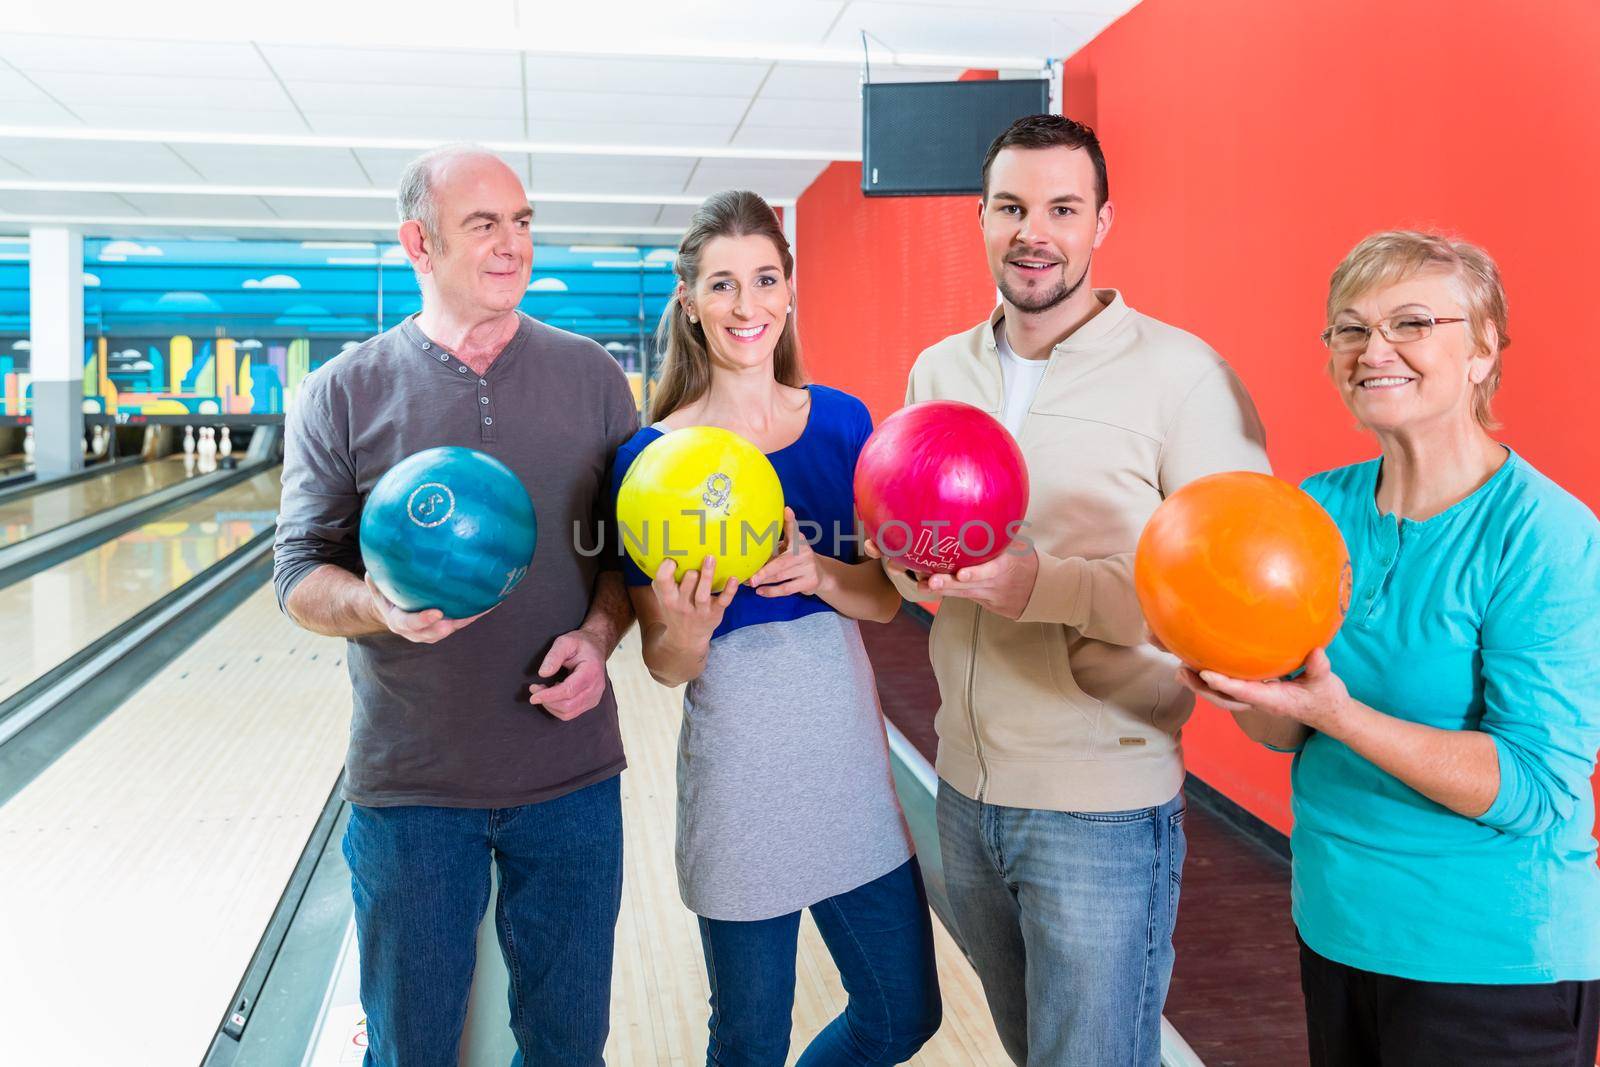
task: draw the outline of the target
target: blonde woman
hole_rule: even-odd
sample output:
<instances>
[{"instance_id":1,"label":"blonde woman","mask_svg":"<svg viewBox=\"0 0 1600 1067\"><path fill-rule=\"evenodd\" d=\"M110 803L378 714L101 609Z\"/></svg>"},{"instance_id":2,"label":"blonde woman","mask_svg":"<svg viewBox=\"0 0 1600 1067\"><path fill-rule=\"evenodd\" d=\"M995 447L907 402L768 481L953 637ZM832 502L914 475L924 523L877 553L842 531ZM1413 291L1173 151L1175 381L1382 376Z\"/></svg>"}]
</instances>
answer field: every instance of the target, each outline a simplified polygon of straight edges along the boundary
<instances>
[{"instance_id":1,"label":"blonde woman","mask_svg":"<svg viewBox=\"0 0 1600 1067\"><path fill-rule=\"evenodd\" d=\"M1179 677L1196 692L1229 710L1254 739L1293 752L1293 894L1313 1065L1420 1064L1593 1067L1600 1021L1600 888L1590 779L1600 738L1600 524L1586 507L1494 438L1490 407L1508 337L1505 295L1495 263L1473 245L1419 232L1388 232L1362 240L1332 274L1325 333L1333 383L1349 410L1382 446L1374 460L1315 475L1304 486L1336 520L1352 553L1355 595L1341 633L1292 680L1253 684L1183 669Z\"/></svg>"}]
</instances>

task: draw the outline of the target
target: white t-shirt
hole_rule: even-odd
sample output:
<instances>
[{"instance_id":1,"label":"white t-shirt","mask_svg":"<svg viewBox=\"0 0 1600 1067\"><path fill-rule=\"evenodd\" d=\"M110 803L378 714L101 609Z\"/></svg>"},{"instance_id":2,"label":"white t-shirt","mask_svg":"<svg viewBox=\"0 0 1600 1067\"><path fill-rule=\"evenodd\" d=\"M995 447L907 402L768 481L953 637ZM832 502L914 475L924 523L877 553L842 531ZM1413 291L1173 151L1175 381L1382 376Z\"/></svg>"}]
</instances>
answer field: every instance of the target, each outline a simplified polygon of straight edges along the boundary
<instances>
[{"instance_id":1,"label":"white t-shirt","mask_svg":"<svg viewBox=\"0 0 1600 1067\"><path fill-rule=\"evenodd\" d=\"M1009 345L1005 336L1004 319L995 326L995 337L1002 370L1004 392L1001 419L1014 438L1019 438L1024 422L1040 383L1048 367L1048 359L1028 359L1018 356Z\"/></svg>"}]
</instances>

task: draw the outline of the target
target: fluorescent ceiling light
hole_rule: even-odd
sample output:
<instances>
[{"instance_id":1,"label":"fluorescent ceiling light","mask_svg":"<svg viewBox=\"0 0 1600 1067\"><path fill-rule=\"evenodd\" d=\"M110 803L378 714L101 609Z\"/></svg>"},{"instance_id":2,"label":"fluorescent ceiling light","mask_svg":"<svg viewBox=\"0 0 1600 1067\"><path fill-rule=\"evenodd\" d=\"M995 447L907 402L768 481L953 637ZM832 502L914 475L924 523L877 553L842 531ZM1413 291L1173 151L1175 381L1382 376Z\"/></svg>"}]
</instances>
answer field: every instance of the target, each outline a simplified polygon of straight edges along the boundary
<instances>
[{"instance_id":1,"label":"fluorescent ceiling light","mask_svg":"<svg viewBox=\"0 0 1600 1067\"><path fill-rule=\"evenodd\" d=\"M0 213L0 225L15 224L83 227L110 226L134 229L149 228L215 228L261 230L393 231L398 225L392 222L307 220L283 219L154 217L133 215L124 216L54 215ZM576 234L656 235L680 236L684 228L669 226L586 225L578 224L536 224L533 228L534 235L563 233Z\"/></svg>"},{"instance_id":2,"label":"fluorescent ceiling light","mask_svg":"<svg viewBox=\"0 0 1600 1067\"><path fill-rule=\"evenodd\" d=\"M108 128L0 125L0 139L37 139L100 142L195 144L239 146L424 151L446 143L442 138L395 138L239 133L224 131L147 130ZM860 161L861 152L823 148L769 148L720 145L687 146L486 140L478 143L494 152L546 155L794 160L799 161Z\"/></svg>"},{"instance_id":3,"label":"fluorescent ceiling light","mask_svg":"<svg viewBox=\"0 0 1600 1067\"><path fill-rule=\"evenodd\" d=\"M177 195L394 200L396 191L377 187L328 187L202 184L194 182L178 183L154 183L87 181L45 181L25 179L0 179L0 191L14 191L143 195ZM698 206L705 197L690 194L674 193L645 194L527 191L528 199L535 203L646 205L660 204ZM794 206L795 198L767 198L772 206Z\"/></svg>"}]
</instances>

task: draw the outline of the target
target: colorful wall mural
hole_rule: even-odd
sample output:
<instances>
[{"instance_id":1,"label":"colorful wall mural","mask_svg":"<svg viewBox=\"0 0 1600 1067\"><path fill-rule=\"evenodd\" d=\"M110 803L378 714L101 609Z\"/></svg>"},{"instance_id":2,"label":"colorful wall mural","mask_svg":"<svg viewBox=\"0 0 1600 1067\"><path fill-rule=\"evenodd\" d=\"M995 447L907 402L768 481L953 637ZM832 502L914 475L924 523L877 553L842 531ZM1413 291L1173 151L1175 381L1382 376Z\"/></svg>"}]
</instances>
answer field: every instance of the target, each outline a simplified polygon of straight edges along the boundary
<instances>
[{"instance_id":1,"label":"colorful wall mural","mask_svg":"<svg viewBox=\"0 0 1600 1067\"><path fill-rule=\"evenodd\" d=\"M345 350L420 310L420 292L399 245L340 241L271 242L234 240L154 241L86 239L84 250L84 411L107 414L276 416L288 409L305 375ZM523 310L542 321L599 340L628 371L637 392L654 356L653 329L673 289L671 248L538 245ZM28 415L31 397L27 239L0 237L0 414Z\"/></svg>"}]
</instances>

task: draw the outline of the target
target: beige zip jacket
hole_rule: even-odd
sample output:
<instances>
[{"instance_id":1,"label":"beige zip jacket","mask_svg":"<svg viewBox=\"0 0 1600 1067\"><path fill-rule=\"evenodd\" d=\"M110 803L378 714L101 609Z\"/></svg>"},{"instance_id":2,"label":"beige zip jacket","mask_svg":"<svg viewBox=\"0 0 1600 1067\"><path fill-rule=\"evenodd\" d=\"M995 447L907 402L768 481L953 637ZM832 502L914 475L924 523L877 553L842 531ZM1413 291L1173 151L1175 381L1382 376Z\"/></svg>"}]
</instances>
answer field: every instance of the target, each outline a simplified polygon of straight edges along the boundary
<instances>
[{"instance_id":1,"label":"beige zip jacket","mask_svg":"<svg viewBox=\"0 0 1600 1067\"><path fill-rule=\"evenodd\" d=\"M1018 440L1030 473L1030 503L1022 536L1032 540L1040 559L1036 586L1020 620L1005 619L958 597L942 599L929 642L940 693L937 770L942 779L968 797L1006 806L1067 811L1109 812L1160 805L1179 792L1184 774L1179 732L1194 706L1192 696L1174 681L1176 661L1148 645L1132 581L1133 551L1148 517L1168 494L1202 475L1240 469L1268 472L1263 429L1248 393L1221 357L1198 338L1130 309L1115 290L1096 290L1104 309L1055 348ZM994 333L1002 308L985 322L921 352L910 374L905 401L960 399L998 416L1004 392ZM915 599L914 585L897 580L901 593Z\"/></svg>"}]
</instances>

